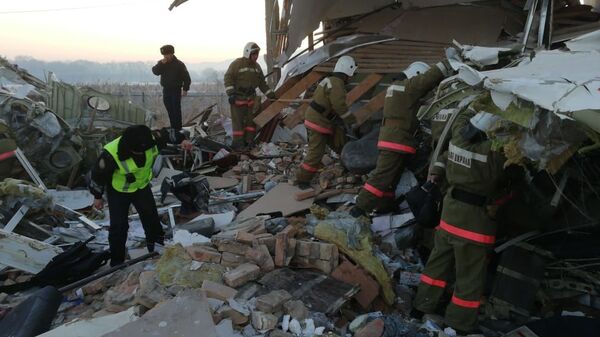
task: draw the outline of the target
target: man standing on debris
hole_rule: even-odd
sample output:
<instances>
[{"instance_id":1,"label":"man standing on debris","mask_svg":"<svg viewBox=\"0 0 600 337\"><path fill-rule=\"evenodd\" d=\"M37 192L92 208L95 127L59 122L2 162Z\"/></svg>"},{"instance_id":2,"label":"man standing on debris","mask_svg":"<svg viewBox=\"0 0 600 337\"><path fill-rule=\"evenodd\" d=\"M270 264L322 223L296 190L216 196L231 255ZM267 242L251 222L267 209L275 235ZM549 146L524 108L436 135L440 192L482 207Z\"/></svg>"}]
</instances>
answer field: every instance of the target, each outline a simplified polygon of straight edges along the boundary
<instances>
[{"instance_id":1,"label":"man standing on debris","mask_svg":"<svg viewBox=\"0 0 600 337\"><path fill-rule=\"evenodd\" d=\"M351 214L356 217L370 212L376 209L386 211L393 207L395 189L402 175L406 163L410 156L416 153L416 146L414 137L418 124L417 115L420 99L439 84L443 79L454 72L447 61L442 61L432 67L422 62L416 62L410 65L392 84L387 90L384 105L384 117L379 135L378 146L379 152L376 167L359 193L356 206L351 210Z\"/></svg>"},{"instance_id":2,"label":"man standing on debris","mask_svg":"<svg viewBox=\"0 0 600 337\"><path fill-rule=\"evenodd\" d=\"M191 79L185 64L174 55L174 47L171 45L165 45L160 48L161 55L163 56L152 69L153 74L160 76L160 83L163 88L163 101L169 117L171 129L180 130L182 126L181 97L186 96L191 84Z\"/></svg>"},{"instance_id":3,"label":"man standing on debris","mask_svg":"<svg viewBox=\"0 0 600 337\"><path fill-rule=\"evenodd\" d=\"M435 312L452 274L456 276L453 295L445 313L445 323L462 335L477 332L480 300L483 293L486 270L486 259L489 248L495 243L496 225L494 218L496 208L505 200L507 181L504 169L505 157L501 152L492 149L492 142L485 134L501 119L497 116L486 112L477 112L476 101L467 109L460 112L452 126L451 138L447 151L440 156L430 171L430 181L439 182L444 175L450 187L444 199L441 220L434 237L434 247L423 272L414 304L413 316L417 317Z\"/></svg>"},{"instance_id":4,"label":"man standing on debris","mask_svg":"<svg viewBox=\"0 0 600 337\"><path fill-rule=\"evenodd\" d=\"M346 96L347 92L345 86L348 81L355 73L357 65L353 58L349 56L342 56L338 60L331 75L320 82L315 91L310 105L306 111L304 123L308 132L308 147L306 155L302 163L296 172L296 181L299 187L304 189L309 187L311 180L318 170L327 146L337 153L341 151L346 141L344 125L351 126L356 123L356 117L350 112L346 102Z\"/></svg>"},{"instance_id":5,"label":"man standing on debris","mask_svg":"<svg viewBox=\"0 0 600 337\"><path fill-rule=\"evenodd\" d=\"M129 225L128 220L130 204L134 205L140 217L146 238L147 247L150 252L154 252L155 244L164 244L164 236L150 184L153 175L152 168L160 148L166 147L167 143L181 143L182 148L189 150L192 145L189 141L183 139L181 133L175 133L176 139L170 139L165 136L154 136L149 128L143 125L136 125L126 128L122 135L106 145L91 173L90 191L94 196L94 206L98 209L102 209L104 205L103 194L106 189L110 217L109 242L111 257L111 267L125 262L126 244Z\"/></svg>"},{"instance_id":6,"label":"man standing on debris","mask_svg":"<svg viewBox=\"0 0 600 337\"><path fill-rule=\"evenodd\" d=\"M270 99L276 99L275 93L267 84L262 70L257 61L260 49L258 45L253 42L248 42L244 48L243 57L234 60L230 65L224 76L224 83L226 92L231 108L231 115L233 130L233 139L232 148L239 150L245 147L253 147L256 133L256 126L253 121L255 113L259 111L260 103L260 98L256 94L257 87Z\"/></svg>"}]
</instances>

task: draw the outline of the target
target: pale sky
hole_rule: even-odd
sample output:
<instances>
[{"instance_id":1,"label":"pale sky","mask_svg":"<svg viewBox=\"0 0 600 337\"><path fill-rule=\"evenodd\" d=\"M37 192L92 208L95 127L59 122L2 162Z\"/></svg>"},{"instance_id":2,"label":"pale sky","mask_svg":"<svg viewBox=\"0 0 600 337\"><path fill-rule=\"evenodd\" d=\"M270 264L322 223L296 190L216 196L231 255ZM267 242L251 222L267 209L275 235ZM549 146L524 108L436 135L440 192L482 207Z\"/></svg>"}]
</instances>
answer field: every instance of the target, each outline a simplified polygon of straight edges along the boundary
<instances>
[{"instance_id":1,"label":"pale sky","mask_svg":"<svg viewBox=\"0 0 600 337\"><path fill-rule=\"evenodd\" d=\"M171 11L167 10L172 0L27 0L9 1L3 0L0 9L0 55L10 58L24 55L47 61L82 59L101 62L120 61L155 61L160 58L159 47L164 44L174 44L176 55L187 63L194 63L210 61L221 61L241 56L244 45L250 41L257 42L265 51L265 17L263 0L190 0Z\"/></svg>"}]
</instances>

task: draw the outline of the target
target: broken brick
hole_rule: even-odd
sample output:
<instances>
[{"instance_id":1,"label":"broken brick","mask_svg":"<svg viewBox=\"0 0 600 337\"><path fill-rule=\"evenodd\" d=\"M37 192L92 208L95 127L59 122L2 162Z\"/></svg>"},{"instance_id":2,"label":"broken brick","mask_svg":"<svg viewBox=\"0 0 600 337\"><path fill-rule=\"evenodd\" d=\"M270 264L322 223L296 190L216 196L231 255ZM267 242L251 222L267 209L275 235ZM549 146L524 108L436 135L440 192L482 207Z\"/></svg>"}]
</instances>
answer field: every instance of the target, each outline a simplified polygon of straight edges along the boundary
<instances>
[{"instance_id":1,"label":"broken brick","mask_svg":"<svg viewBox=\"0 0 600 337\"><path fill-rule=\"evenodd\" d=\"M253 311L251 316L252 320L252 326L259 331L264 331L274 329L278 322L278 318L271 314L258 311Z\"/></svg>"},{"instance_id":2,"label":"broken brick","mask_svg":"<svg viewBox=\"0 0 600 337\"><path fill-rule=\"evenodd\" d=\"M222 284L216 283L209 280L204 280L201 289L206 292L207 297L217 299L222 301L226 301L227 299L234 298L237 293L237 290Z\"/></svg>"},{"instance_id":3,"label":"broken brick","mask_svg":"<svg viewBox=\"0 0 600 337\"><path fill-rule=\"evenodd\" d=\"M256 297L256 308L260 311L268 313L273 313L281 310L284 304L292 298L291 294L284 290L275 290L267 294Z\"/></svg>"},{"instance_id":4,"label":"broken brick","mask_svg":"<svg viewBox=\"0 0 600 337\"><path fill-rule=\"evenodd\" d=\"M378 295L380 286L365 270L353 264L347 260L345 260L330 274L334 279L351 284L360 284L360 291L355 296L358 303L365 309L369 307L369 306Z\"/></svg>"},{"instance_id":5,"label":"broken brick","mask_svg":"<svg viewBox=\"0 0 600 337\"><path fill-rule=\"evenodd\" d=\"M238 242L232 241L224 241L217 243L217 245L218 251L223 252L227 252L238 255L245 255L246 251L250 248L248 245L242 244Z\"/></svg>"},{"instance_id":6,"label":"broken brick","mask_svg":"<svg viewBox=\"0 0 600 337\"><path fill-rule=\"evenodd\" d=\"M301 321L308 318L310 313L308 309L301 300L294 300L286 302L283 306L285 313L291 316L291 318L298 319L296 320Z\"/></svg>"},{"instance_id":7,"label":"broken brick","mask_svg":"<svg viewBox=\"0 0 600 337\"><path fill-rule=\"evenodd\" d=\"M260 269L257 265L245 263L223 274L223 279L225 283L231 287L236 288L250 281L257 279L260 273Z\"/></svg>"},{"instance_id":8,"label":"broken brick","mask_svg":"<svg viewBox=\"0 0 600 337\"><path fill-rule=\"evenodd\" d=\"M265 234L260 234L255 236L258 245L265 245L268 249L271 255L275 255L275 238L272 234L268 233L263 233Z\"/></svg>"},{"instance_id":9,"label":"broken brick","mask_svg":"<svg viewBox=\"0 0 600 337\"><path fill-rule=\"evenodd\" d=\"M208 246L203 246L194 245L186 247L187 252L192 258L194 260L202 262L221 263L221 254L217 250L213 248Z\"/></svg>"},{"instance_id":10,"label":"broken brick","mask_svg":"<svg viewBox=\"0 0 600 337\"><path fill-rule=\"evenodd\" d=\"M219 309L219 315L223 317L231 319L232 323L236 325L244 325L248 323L249 319L249 317L244 315L244 314L239 312L228 305L225 305Z\"/></svg>"},{"instance_id":11,"label":"broken brick","mask_svg":"<svg viewBox=\"0 0 600 337\"><path fill-rule=\"evenodd\" d=\"M225 266L226 267L236 267L242 264L249 262L249 260L244 256L231 253L227 252L223 252L222 254L221 261L221 265Z\"/></svg>"},{"instance_id":12,"label":"broken brick","mask_svg":"<svg viewBox=\"0 0 600 337\"><path fill-rule=\"evenodd\" d=\"M261 245L256 248L252 248L248 250L245 256L248 260L253 262L260 267L262 272L268 272L274 270L274 262L269 252L268 248L264 245Z\"/></svg>"},{"instance_id":13,"label":"broken brick","mask_svg":"<svg viewBox=\"0 0 600 337\"><path fill-rule=\"evenodd\" d=\"M253 234L244 231L240 231L236 233L236 241L247 245L252 245L252 244L256 238L257 237Z\"/></svg>"},{"instance_id":14,"label":"broken brick","mask_svg":"<svg viewBox=\"0 0 600 337\"><path fill-rule=\"evenodd\" d=\"M296 201L300 201L308 199L313 197L317 195L318 193L318 191L312 188L310 188L296 193L294 196L294 197Z\"/></svg>"}]
</instances>

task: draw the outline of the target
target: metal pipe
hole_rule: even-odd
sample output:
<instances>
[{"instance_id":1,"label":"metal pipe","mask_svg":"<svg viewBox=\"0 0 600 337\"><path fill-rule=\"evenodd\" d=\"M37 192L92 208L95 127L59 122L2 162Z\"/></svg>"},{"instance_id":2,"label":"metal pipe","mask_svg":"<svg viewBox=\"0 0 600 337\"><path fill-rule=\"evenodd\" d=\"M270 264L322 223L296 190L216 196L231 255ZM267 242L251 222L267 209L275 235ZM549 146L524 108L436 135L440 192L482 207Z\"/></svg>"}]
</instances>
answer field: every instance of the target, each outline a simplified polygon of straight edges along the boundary
<instances>
[{"instance_id":1,"label":"metal pipe","mask_svg":"<svg viewBox=\"0 0 600 337\"><path fill-rule=\"evenodd\" d=\"M158 252L152 252L131 260L126 261L122 264L115 266L103 271L98 272L85 278L73 283L60 288L57 290L62 293L73 290L102 277L113 273L118 270L123 269L127 267L140 262L159 255Z\"/></svg>"},{"instance_id":2,"label":"metal pipe","mask_svg":"<svg viewBox=\"0 0 600 337\"><path fill-rule=\"evenodd\" d=\"M523 39L522 43L521 52L522 53L525 51L531 30L536 9L538 0L532 0L531 5L525 26Z\"/></svg>"},{"instance_id":3,"label":"metal pipe","mask_svg":"<svg viewBox=\"0 0 600 337\"><path fill-rule=\"evenodd\" d=\"M538 48L544 46L544 36L546 32L547 21L548 19L548 14L549 0L542 0L542 5L540 13L539 27L538 32L537 46Z\"/></svg>"}]
</instances>

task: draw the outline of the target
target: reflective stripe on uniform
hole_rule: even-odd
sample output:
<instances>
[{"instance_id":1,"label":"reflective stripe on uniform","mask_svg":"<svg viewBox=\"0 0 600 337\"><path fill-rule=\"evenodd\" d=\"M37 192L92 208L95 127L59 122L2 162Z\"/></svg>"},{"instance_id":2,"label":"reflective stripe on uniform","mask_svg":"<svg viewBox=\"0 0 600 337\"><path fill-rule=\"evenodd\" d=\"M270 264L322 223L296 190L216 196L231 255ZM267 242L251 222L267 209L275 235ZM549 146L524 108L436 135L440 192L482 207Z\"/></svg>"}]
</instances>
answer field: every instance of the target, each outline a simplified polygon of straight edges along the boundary
<instances>
[{"instance_id":1,"label":"reflective stripe on uniform","mask_svg":"<svg viewBox=\"0 0 600 337\"><path fill-rule=\"evenodd\" d=\"M450 142L448 152L448 160L449 160L459 165L469 168L471 168L471 164L472 160L475 160L483 163L487 163L487 156L463 149L451 143Z\"/></svg>"},{"instance_id":2,"label":"reflective stripe on uniform","mask_svg":"<svg viewBox=\"0 0 600 337\"><path fill-rule=\"evenodd\" d=\"M377 143L377 147L381 149L397 151L413 154L417 153L414 147L403 144L386 141L380 141Z\"/></svg>"},{"instance_id":3,"label":"reflective stripe on uniform","mask_svg":"<svg viewBox=\"0 0 600 337\"><path fill-rule=\"evenodd\" d=\"M244 131L233 131L233 136L235 137L244 136Z\"/></svg>"},{"instance_id":4,"label":"reflective stripe on uniform","mask_svg":"<svg viewBox=\"0 0 600 337\"><path fill-rule=\"evenodd\" d=\"M455 305L466 308L474 309L479 308L480 304L480 301L472 301L461 299L453 295L451 300Z\"/></svg>"},{"instance_id":5,"label":"reflective stripe on uniform","mask_svg":"<svg viewBox=\"0 0 600 337\"><path fill-rule=\"evenodd\" d=\"M229 86L224 89L227 91L235 89L234 86Z\"/></svg>"},{"instance_id":6,"label":"reflective stripe on uniform","mask_svg":"<svg viewBox=\"0 0 600 337\"><path fill-rule=\"evenodd\" d=\"M433 118L432 120L438 122L446 122L450 116L454 113L456 109L441 109Z\"/></svg>"},{"instance_id":7,"label":"reflective stripe on uniform","mask_svg":"<svg viewBox=\"0 0 600 337\"><path fill-rule=\"evenodd\" d=\"M433 286L444 288L446 287L447 283L446 281L434 279L424 274L422 274L420 280L424 283Z\"/></svg>"},{"instance_id":8,"label":"reflective stripe on uniform","mask_svg":"<svg viewBox=\"0 0 600 337\"><path fill-rule=\"evenodd\" d=\"M352 113L353 112L349 111L340 116L343 119L345 119L352 115Z\"/></svg>"},{"instance_id":9,"label":"reflective stripe on uniform","mask_svg":"<svg viewBox=\"0 0 600 337\"><path fill-rule=\"evenodd\" d=\"M441 162L435 162L434 165L434 167L446 168L446 167L445 163Z\"/></svg>"},{"instance_id":10,"label":"reflective stripe on uniform","mask_svg":"<svg viewBox=\"0 0 600 337\"><path fill-rule=\"evenodd\" d=\"M319 83L319 86L321 86L327 89L328 89L332 87L332 85L331 81L329 77L328 77L324 79Z\"/></svg>"},{"instance_id":11,"label":"reflective stripe on uniform","mask_svg":"<svg viewBox=\"0 0 600 337\"><path fill-rule=\"evenodd\" d=\"M14 156L16 152L16 150L12 150L14 151L10 151L0 154L0 161L1 161Z\"/></svg>"},{"instance_id":12,"label":"reflective stripe on uniform","mask_svg":"<svg viewBox=\"0 0 600 337\"><path fill-rule=\"evenodd\" d=\"M271 93L274 93L273 89L270 89L264 94L267 95Z\"/></svg>"},{"instance_id":13,"label":"reflective stripe on uniform","mask_svg":"<svg viewBox=\"0 0 600 337\"><path fill-rule=\"evenodd\" d=\"M333 132L331 129L324 127L321 126L317 124L307 120L306 119L304 123L306 127L311 129L322 134L333 134Z\"/></svg>"},{"instance_id":14,"label":"reflective stripe on uniform","mask_svg":"<svg viewBox=\"0 0 600 337\"><path fill-rule=\"evenodd\" d=\"M305 163L301 163L303 164L301 165L303 169L307 171L312 173L316 173L318 170L318 169Z\"/></svg>"},{"instance_id":15,"label":"reflective stripe on uniform","mask_svg":"<svg viewBox=\"0 0 600 337\"><path fill-rule=\"evenodd\" d=\"M256 128L252 127L245 127L245 131L254 132L256 132Z\"/></svg>"},{"instance_id":16,"label":"reflective stripe on uniform","mask_svg":"<svg viewBox=\"0 0 600 337\"><path fill-rule=\"evenodd\" d=\"M387 90L386 93L386 99L387 97L391 97L393 96L395 91L400 92L404 92L405 90L405 86L401 85L390 85Z\"/></svg>"},{"instance_id":17,"label":"reflective stripe on uniform","mask_svg":"<svg viewBox=\"0 0 600 337\"><path fill-rule=\"evenodd\" d=\"M459 237L467 239L473 241L486 244L493 244L495 241L495 236L488 235L482 234L476 232L470 231L451 225L442 220L441 219L439 227L449 233Z\"/></svg>"},{"instance_id":18,"label":"reflective stripe on uniform","mask_svg":"<svg viewBox=\"0 0 600 337\"><path fill-rule=\"evenodd\" d=\"M126 174L130 174L130 170L126 161L120 161L121 164L126 173ZM125 182L122 188L123 192L128 192L129 186L130 184L126 179Z\"/></svg>"},{"instance_id":19,"label":"reflective stripe on uniform","mask_svg":"<svg viewBox=\"0 0 600 337\"><path fill-rule=\"evenodd\" d=\"M240 68L238 72L256 72L257 74L258 70L255 68L246 67L244 68Z\"/></svg>"},{"instance_id":20,"label":"reflective stripe on uniform","mask_svg":"<svg viewBox=\"0 0 600 337\"><path fill-rule=\"evenodd\" d=\"M389 197L387 198L394 197L394 193L390 192L385 192L367 183L365 183L363 187L366 190L372 194L380 198Z\"/></svg>"}]
</instances>

